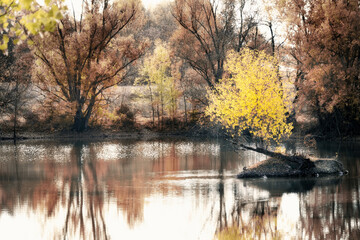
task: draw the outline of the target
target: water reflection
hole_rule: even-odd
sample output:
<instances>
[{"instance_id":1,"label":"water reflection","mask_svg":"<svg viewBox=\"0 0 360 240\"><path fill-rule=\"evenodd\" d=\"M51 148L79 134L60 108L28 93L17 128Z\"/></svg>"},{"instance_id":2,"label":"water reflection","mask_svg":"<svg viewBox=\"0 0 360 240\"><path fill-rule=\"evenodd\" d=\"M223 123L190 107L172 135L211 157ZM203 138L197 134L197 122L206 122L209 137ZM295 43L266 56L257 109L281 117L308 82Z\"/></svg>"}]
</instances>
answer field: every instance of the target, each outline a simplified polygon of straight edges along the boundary
<instances>
[{"instance_id":1,"label":"water reflection","mask_svg":"<svg viewBox=\"0 0 360 240\"><path fill-rule=\"evenodd\" d=\"M350 171L349 176L341 177L298 179L274 179L238 180L234 178L240 169L264 158L265 157L251 152L235 153L232 148L223 143L209 141L161 140L157 141L65 142L25 142L16 146L3 143L0 148L0 238L16 239L212 239L225 228L236 226L242 238L265 239L293 238L298 239L359 239L360 199L359 192L360 162L358 145L350 144L335 147L330 144L320 145L316 153L323 158L338 152L340 159ZM292 144L290 149L296 148Z\"/></svg>"}]
</instances>

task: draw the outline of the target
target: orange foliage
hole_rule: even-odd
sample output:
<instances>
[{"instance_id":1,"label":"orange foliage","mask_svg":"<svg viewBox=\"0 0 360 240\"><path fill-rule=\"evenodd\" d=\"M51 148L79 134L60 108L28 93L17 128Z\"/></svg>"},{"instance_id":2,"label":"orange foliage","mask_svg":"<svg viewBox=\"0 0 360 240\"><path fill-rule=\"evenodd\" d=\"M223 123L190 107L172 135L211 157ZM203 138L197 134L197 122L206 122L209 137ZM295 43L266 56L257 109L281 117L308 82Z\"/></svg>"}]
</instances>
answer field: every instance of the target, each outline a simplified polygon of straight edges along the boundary
<instances>
[{"instance_id":1,"label":"orange foliage","mask_svg":"<svg viewBox=\"0 0 360 240\"><path fill-rule=\"evenodd\" d=\"M279 7L288 21L289 36L293 46L290 53L296 61L297 76L295 84L298 89L298 103L302 105L306 104L312 107L320 121L321 126L330 119L334 119L335 123L338 128L345 124L348 128L360 125L360 119L358 113L360 110L360 84L359 80L360 72L360 30L359 26L360 18L360 11L358 1L340 1L318 0L314 1L298 0L290 0L288 1L279 1Z\"/></svg>"},{"instance_id":2,"label":"orange foliage","mask_svg":"<svg viewBox=\"0 0 360 240\"><path fill-rule=\"evenodd\" d=\"M57 27L56 31L48 34L45 38L34 38L34 51L38 60L33 75L41 89L46 92L51 101L64 102L74 117L73 129L77 131L83 131L87 126L94 109L101 99L105 91L121 82L127 75L129 68L138 58L142 56L147 45L144 41L135 40L131 33L141 22L141 9L138 1L123 1L110 4L107 0L101 1L100 0L85 4L83 15L79 21L68 16L63 19Z\"/></svg>"},{"instance_id":3,"label":"orange foliage","mask_svg":"<svg viewBox=\"0 0 360 240\"><path fill-rule=\"evenodd\" d=\"M189 1L177 0L174 5L173 14L175 18L181 27L174 33L172 41L180 57L187 61L193 69L201 75L211 88L222 78L224 64L226 52L229 49L232 36L235 8L234 1L218 1L196 0Z\"/></svg>"}]
</instances>

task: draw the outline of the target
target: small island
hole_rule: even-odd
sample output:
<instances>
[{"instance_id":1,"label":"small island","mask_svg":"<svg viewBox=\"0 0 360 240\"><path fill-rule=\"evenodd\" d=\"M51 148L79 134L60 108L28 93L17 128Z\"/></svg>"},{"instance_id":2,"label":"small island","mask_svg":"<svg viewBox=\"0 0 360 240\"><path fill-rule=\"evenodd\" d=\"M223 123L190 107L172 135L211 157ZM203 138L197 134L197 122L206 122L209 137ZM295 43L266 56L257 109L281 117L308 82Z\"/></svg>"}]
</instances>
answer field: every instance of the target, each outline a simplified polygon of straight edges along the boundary
<instances>
[{"instance_id":1,"label":"small island","mask_svg":"<svg viewBox=\"0 0 360 240\"><path fill-rule=\"evenodd\" d=\"M345 175L349 172L343 168L342 163L338 161L329 159L323 159L313 160L297 156L289 157L289 159L272 157L251 166L247 168L244 168L242 172L237 175L237 178L257 178L280 177L296 177L313 176L315 177L333 175ZM300 162L308 162L309 163L304 164ZM290 158L295 160L289 160Z\"/></svg>"},{"instance_id":2,"label":"small island","mask_svg":"<svg viewBox=\"0 0 360 240\"><path fill-rule=\"evenodd\" d=\"M241 144L238 145L245 150L250 150L258 152L269 156L269 158L253 165L249 167L244 167L243 171L238 174L236 178L257 178L280 177L297 177L312 176L317 177L321 176L336 175L340 176L348 174L348 170L344 168L342 163L334 159L320 158L304 157L306 156L296 155L290 156L260 148L255 148Z\"/></svg>"}]
</instances>

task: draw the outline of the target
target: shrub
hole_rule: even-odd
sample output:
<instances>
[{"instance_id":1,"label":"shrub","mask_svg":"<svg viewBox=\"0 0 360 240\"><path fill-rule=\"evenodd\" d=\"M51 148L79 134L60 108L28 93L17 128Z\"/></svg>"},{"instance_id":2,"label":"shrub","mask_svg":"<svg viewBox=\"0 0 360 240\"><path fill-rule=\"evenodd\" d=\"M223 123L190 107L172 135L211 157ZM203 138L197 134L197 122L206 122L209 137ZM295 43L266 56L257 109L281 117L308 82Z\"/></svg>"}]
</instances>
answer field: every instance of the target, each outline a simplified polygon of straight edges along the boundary
<instances>
[{"instance_id":1,"label":"shrub","mask_svg":"<svg viewBox=\"0 0 360 240\"><path fill-rule=\"evenodd\" d=\"M128 105L123 104L116 110L116 115L118 117L114 120L114 124L117 128L124 129L133 129L135 126L136 121L135 117L135 113L132 111L131 110Z\"/></svg>"}]
</instances>

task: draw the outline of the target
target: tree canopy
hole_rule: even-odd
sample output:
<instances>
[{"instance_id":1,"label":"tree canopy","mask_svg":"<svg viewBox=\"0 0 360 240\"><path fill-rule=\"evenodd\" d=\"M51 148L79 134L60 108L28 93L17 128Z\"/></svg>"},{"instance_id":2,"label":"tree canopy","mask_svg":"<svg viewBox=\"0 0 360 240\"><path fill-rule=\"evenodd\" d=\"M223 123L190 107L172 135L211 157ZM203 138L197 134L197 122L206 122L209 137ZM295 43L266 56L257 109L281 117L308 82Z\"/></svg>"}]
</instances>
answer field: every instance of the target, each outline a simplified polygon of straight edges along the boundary
<instances>
[{"instance_id":1,"label":"tree canopy","mask_svg":"<svg viewBox=\"0 0 360 240\"><path fill-rule=\"evenodd\" d=\"M47 38L34 38L34 51L37 58L37 66L33 76L40 87L46 93L49 99L53 99L51 103L62 102L66 103L67 107L74 117L73 130L82 131L86 129L94 108L103 98L105 91L121 82L127 74L130 65L143 55L146 45L145 41L136 41L130 31L135 29L141 12L138 1L116 1L111 4L106 0L98 1L85 2L85 10L80 20L68 16L61 20L55 31L48 34Z\"/></svg>"},{"instance_id":2,"label":"tree canopy","mask_svg":"<svg viewBox=\"0 0 360 240\"><path fill-rule=\"evenodd\" d=\"M20 40L25 40L28 34L36 34L40 32L53 31L55 28L58 20L62 18L61 8L59 8L59 4L54 1L49 0L45 0L44 4L40 5L37 0L20 0L16 1L12 0L0 0L0 33L2 37L0 46L0 50L6 50L8 46L9 37L18 37L14 42L16 43Z\"/></svg>"},{"instance_id":3,"label":"tree canopy","mask_svg":"<svg viewBox=\"0 0 360 240\"><path fill-rule=\"evenodd\" d=\"M178 48L179 55L189 63L206 81L212 89L222 77L225 54L229 47L233 34L233 26L235 14L234 9L234 1L219 1L197 0L192 1L176 0L173 9L173 15L181 27L174 36L175 47Z\"/></svg>"},{"instance_id":4,"label":"tree canopy","mask_svg":"<svg viewBox=\"0 0 360 240\"><path fill-rule=\"evenodd\" d=\"M242 134L246 129L253 137L269 142L274 139L277 143L283 137L289 136L293 127L291 123L287 123L288 107L289 102L284 93L278 74L278 63L276 59L262 51L256 51L245 49L238 53L232 50L228 55L225 67L226 72L225 76L216 87L208 92L209 105L206 110L206 114L213 120L218 122L229 130L234 135Z\"/></svg>"},{"instance_id":5,"label":"tree canopy","mask_svg":"<svg viewBox=\"0 0 360 240\"><path fill-rule=\"evenodd\" d=\"M359 113L360 109L360 40L360 30L359 26L360 18L360 9L358 1L340 1L318 0L314 1L302 0L288 0L286 1L278 1L278 6L287 25L287 30L290 42L290 49L289 53L295 61L294 67L296 71L295 84L297 88L297 109L308 108L312 110L314 115L319 119L319 125L325 133L336 129L340 134L358 129L360 125Z\"/></svg>"},{"instance_id":6,"label":"tree canopy","mask_svg":"<svg viewBox=\"0 0 360 240\"><path fill-rule=\"evenodd\" d=\"M165 44L158 40L155 44L155 48L153 54L147 56L144 60L143 66L141 70L142 78L138 83L142 83L148 85L150 92L151 103L153 115L154 117L155 110L160 118L160 112L163 119L164 115L164 110L166 110L170 117L174 118L175 113L177 106L177 100L180 95L180 91L176 88L176 81L175 77L178 75L176 69L172 69L172 63L171 54L169 48ZM158 120L158 121L160 125L160 120Z\"/></svg>"}]
</instances>

